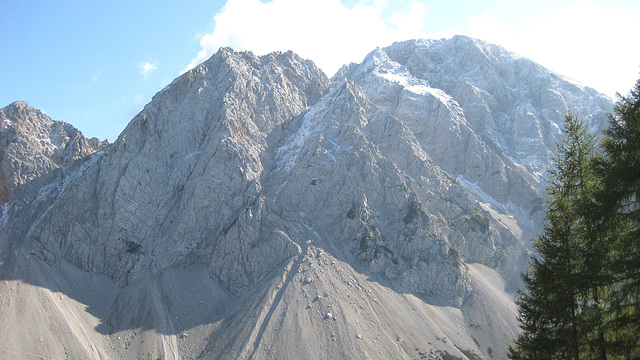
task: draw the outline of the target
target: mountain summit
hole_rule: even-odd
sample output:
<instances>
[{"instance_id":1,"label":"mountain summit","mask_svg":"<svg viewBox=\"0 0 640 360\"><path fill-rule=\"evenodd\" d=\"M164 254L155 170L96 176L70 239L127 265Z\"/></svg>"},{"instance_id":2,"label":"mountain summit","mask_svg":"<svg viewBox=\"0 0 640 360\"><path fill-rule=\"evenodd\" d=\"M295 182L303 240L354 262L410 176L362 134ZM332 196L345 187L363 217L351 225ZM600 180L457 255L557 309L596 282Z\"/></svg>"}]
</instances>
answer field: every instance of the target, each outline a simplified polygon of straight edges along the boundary
<instances>
[{"instance_id":1,"label":"mountain summit","mask_svg":"<svg viewBox=\"0 0 640 360\"><path fill-rule=\"evenodd\" d=\"M513 292L528 259L529 238L542 229L545 169L549 164L565 113L571 111L599 129L612 108L611 100L499 47L463 36L447 40L413 40L374 50L359 64L346 65L330 80L313 63L290 52L259 56L224 48L202 64L174 80L137 115L112 145L95 144L60 156L66 166L56 172L45 162L35 162L21 193L4 190L0 237L2 264L0 271L1 323L24 325L0 328L0 350L18 359L36 355L54 358L249 358L253 359L400 358L503 358L518 329ZM4 128L19 121L15 104L3 109L3 149L16 148L17 138L6 137ZM45 154L50 142L31 142L32 147L12 151L12 158L27 161L33 148ZM42 128L48 120L40 115L30 118ZM11 168L0 180L19 177Z\"/></svg>"},{"instance_id":2,"label":"mountain summit","mask_svg":"<svg viewBox=\"0 0 640 360\"><path fill-rule=\"evenodd\" d=\"M0 204L16 199L23 191L23 186L40 186L48 181L48 176L56 169L66 167L76 160L91 155L108 144L95 138L87 139L76 129L72 125L59 121L55 121L30 106L26 102L17 101L0 110Z\"/></svg>"}]
</instances>

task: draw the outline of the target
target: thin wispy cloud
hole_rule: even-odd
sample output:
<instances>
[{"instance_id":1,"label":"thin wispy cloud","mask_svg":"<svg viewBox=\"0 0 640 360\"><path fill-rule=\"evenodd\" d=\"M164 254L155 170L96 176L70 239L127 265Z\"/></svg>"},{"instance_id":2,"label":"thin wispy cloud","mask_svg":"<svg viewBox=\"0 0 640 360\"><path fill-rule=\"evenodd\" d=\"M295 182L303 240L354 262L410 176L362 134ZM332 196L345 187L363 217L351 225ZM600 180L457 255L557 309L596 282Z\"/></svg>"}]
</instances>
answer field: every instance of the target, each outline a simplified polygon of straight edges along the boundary
<instances>
[{"instance_id":1,"label":"thin wispy cloud","mask_svg":"<svg viewBox=\"0 0 640 360\"><path fill-rule=\"evenodd\" d=\"M138 65L139 69L141 75L147 77L154 71L158 69L158 66L154 63L145 61L141 61Z\"/></svg>"}]
</instances>

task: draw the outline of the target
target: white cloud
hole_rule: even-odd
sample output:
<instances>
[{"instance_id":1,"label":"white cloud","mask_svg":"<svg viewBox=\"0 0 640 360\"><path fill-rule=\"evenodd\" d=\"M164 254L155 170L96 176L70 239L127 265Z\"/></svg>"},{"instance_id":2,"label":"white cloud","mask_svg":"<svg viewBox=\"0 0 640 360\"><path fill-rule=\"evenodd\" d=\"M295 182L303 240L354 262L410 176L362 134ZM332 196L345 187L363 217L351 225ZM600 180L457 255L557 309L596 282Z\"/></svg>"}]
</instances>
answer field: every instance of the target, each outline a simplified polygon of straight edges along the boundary
<instances>
[{"instance_id":1,"label":"white cloud","mask_svg":"<svg viewBox=\"0 0 640 360\"><path fill-rule=\"evenodd\" d=\"M158 66L154 63L149 62L145 61L142 61L138 63L139 70L142 75L146 77L150 75L153 71L158 69Z\"/></svg>"},{"instance_id":2,"label":"white cloud","mask_svg":"<svg viewBox=\"0 0 640 360\"><path fill-rule=\"evenodd\" d=\"M483 12L480 16L472 17L469 24L471 35L489 42L504 43L505 39L512 36L514 29L509 25L500 23L491 13ZM493 39L500 40L499 42L493 41Z\"/></svg>"},{"instance_id":3,"label":"white cloud","mask_svg":"<svg viewBox=\"0 0 640 360\"><path fill-rule=\"evenodd\" d=\"M408 12L394 12L390 18L390 22L395 25L400 33L405 33L405 37L414 34L422 34L421 30L425 24L424 20L427 13L428 12L426 6L422 3L415 1L410 4Z\"/></svg>"},{"instance_id":4,"label":"white cloud","mask_svg":"<svg viewBox=\"0 0 640 360\"><path fill-rule=\"evenodd\" d=\"M259 55L271 52L292 50L303 57L311 59L330 76L345 63L361 61L368 52L379 46L385 46L397 41L415 38L439 38L453 36L453 32L445 30L438 33L424 32L426 16L430 13L423 0L408 2L402 10L389 14L391 7L386 0L362 0L350 8L343 5L340 0L273 0L265 4L258 0L228 0L223 8L215 17L215 29L200 38L201 50L186 69L192 68L208 58L223 46L229 46L236 50L250 50ZM468 35L501 45L533 60L561 74L566 75L611 96L617 91L626 93L638 77L640 69L640 47L630 42L640 37L640 8L624 9L595 4L593 0L576 0L525 26L515 18L500 20L488 11L470 19ZM154 64L148 63L150 67L140 70L144 75L156 68Z\"/></svg>"},{"instance_id":5,"label":"white cloud","mask_svg":"<svg viewBox=\"0 0 640 360\"><path fill-rule=\"evenodd\" d=\"M626 94L638 77L640 70L640 48L633 42L640 37L640 8L626 10L599 5L587 0L578 0L552 12L547 16L524 28L517 29L496 19L492 14L486 13L470 20L470 35L491 42L499 44L533 60L561 74L566 75L611 96L618 92Z\"/></svg>"},{"instance_id":6,"label":"white cloud","mask_svg":"<svg viewBox=\"0 0 640 360\"><path fill-rule=\"evenodd\" d=\"M359 3L349 9L338 0L274 0L266 4L258 0L228 0L225 6L215 17L215 27L213 32L203 35L200 41L202 49L186 69L192 68L208 58L223 46L230 46L236 50L250 50L257 54L264 54L274 51L284 51L291 50L303 57L311 59L330 76L345 63L361 61L367 53L379 46L385 46L395 41L431 36L421 31L427 10L423 4L417 1L411 3L407 12L398 12L391 15L388 22L384 20L383 13L386 7L386 1L377 0L373 2Z\"/></svg>"}]
</instances>

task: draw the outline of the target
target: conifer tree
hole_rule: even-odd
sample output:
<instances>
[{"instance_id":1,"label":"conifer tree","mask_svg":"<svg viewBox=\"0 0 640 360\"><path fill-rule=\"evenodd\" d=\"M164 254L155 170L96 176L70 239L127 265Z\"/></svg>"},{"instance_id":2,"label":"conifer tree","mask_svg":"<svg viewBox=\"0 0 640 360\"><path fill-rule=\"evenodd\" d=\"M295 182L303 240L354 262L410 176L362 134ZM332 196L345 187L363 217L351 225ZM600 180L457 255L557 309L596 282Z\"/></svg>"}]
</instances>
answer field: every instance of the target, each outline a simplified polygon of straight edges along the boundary
<instances>
[{"instance_id":1,"label":"conifer tree","mask_svg":"<svg viewBox=\"0 0 640 360\"><path fill-rule=\"evenodd\" d=\"M518 302L522 332L510 352L511 359L640 359L640 96L640 79L628 96L620 98L604 132L601 155L596 153L594 136L590 134L580 120L568 114L563 131L567 137L559 144L549 192L550 197L544 232L533 245L539 254L532 261L529 272L523 276L527 291L522 293Z\"/></svg>"},{"instance_id":2,"label":"conifer tree","mask_svg":"<svg viewBox=\"0 0 640 360\"><path fill-rule=\"evenodd\" d=\"M551 172L551 183L548 189L549 197L544 233L533 243L538 255L531 263L529 272L522 277L528 290L522 293L518 302L522 332L510 352L511 359L580 359L585 347L585 332L583 310L588 303L590 283L585 276L588 270L587 256L590 252L584 241L591 226L585 218L585 208L584 199L590 198L598 182L594 179L591 164L594 157L595 139L589 133L581 120L569 114L566 118L563 131L566 137L558 146L558 156L554 159L555 167Z\"/></svg>"},{"instance_id":3,"label":"conifer tree","mask_svg":"<svg viewBox=\"0 0 640 360\"><path fill-rule=\"evenodd\" d=\"M604 159L595 163L603 179L603 187L595 198L599 205L594 213L601 236L607 240L610 262L607 270L610 277L605 288L607 295L605 299L607 315L605 324L606 336L612 356L616 358L640 358L640 205L639 201L640 183L640 79L627 97L619 97L614 116L610 117L603 141Z\"/></svg>"}]
</instances>

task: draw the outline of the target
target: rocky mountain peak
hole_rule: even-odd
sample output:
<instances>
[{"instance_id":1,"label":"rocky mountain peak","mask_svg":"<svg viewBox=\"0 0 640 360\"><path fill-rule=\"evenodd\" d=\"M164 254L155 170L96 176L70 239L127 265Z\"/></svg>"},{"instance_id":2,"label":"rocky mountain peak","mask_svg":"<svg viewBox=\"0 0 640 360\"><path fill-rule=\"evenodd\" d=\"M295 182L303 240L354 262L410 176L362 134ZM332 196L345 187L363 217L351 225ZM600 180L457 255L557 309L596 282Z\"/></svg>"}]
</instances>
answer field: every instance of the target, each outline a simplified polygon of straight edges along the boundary
<instances>
[{"instance_id":1,"label":"rocky mountain peak","mask_svg":"<svg viewBox=\"0 0 640 360\"><path fill-rule=\"evenodd\" d=\"M33 182L37 183L55 169L60 168L65 168L73 163L94 153L109 143L95 139L86 139L81 132L68 123L53 120L46 115L22 101L17 101L0 110L0 202L7 202L14 199L22 186Z\"/></svg>"},{"instance_id":2,"label":"rocky mountain peak","mask_svg":"<svg viewBox=\"0 0 640 360\"><path fill-rule=\"evenodd\" d=\"M262 252L253 253L235 242L233 229L247 210L256 215L264 210L264 181L275 164L270 146L282 137L283 126L321 97L330 83L325 75L312 63L291 53L277 53L258 57L249 52L238 53L223 48L207 61L178 78L157 94L149 104L138 114L110 147L93 158L91 164L75 175L59 192L50 194L52 203L39 225L22 235L50 262L67 261L86 271L108 274L122 287L149 271L157 273L168 267L191 261L210 263L212 274L234 294L246 292L264 272L278 264L269 259L260 259ZM277 258L291 256L294 245L275 236L273 253ZM243 263L238 257L257 256L252 262L260 273L251 273L239 268ZM79 241L75 238L78 231L94 234ZM253 242L265 237L256 227ZM83 215L69 219L69 212ZM246 234L241 241L250 241ZM234 250L223 250L228 245Z\"/></svg>"},{"instance_id":3,"label":"rocky mountain peak","mask_svg":"<svg viewBox=\"0 0 640 360\"><path fill-rule=\"evenodd\" d=\"M36 126L39 124L43 124L50 123L52 120L38 110L30 106L27 102L23 101L15 101L3 109L3 129L9 125L5 122L11 119L21 122L32 122L32 126Z\"/></svg>"},{"instance_id":4,"label":"rocky mountain peak","mask_svg":"<svg viewBox=\"0 0 640 360\"><path fill-rule=\"evenodd\" d=\"M560 129L566 113L571 109L598 130L612 109L611 102L606 96L567 80L533 62L496 45L462 36L446 40L412 40L396 43L388 47L376 49L366 57L362 64L352 64L339 71L334 80L344 77L352 80L379 109L398 118L410 129L422 148L440 168L465 185L467 189L502 211L517 217L524 223L534 222L533 230L542 223L541 198L546 182L545 170L550 166L555 144L561 136Z\"/></svg>"},{"instance_id":5,"label":"rocky mountain peak","mask_svg":"<svg viewBox=\"0 0 640 360\"><path fill-rule=\"evenodd\" d=\"M57 325L38 327L45 344L63 338L72 345L69 350L76 358L133 358L143 356L171 358L413 358L429 354L462 358L506 358L507 346L518 331L513 293L521 271L526 268L530 237L542 228L545 174L564 113L571 108L598 125L612 106L606 98L499 47L470 38L458 37L448 40L413 40L374 50L361 63L344 66L330 81L313 63L287 51L260 56L224 48L168 85L133 119L114 144L24 190L20 205L4 204L0 225L1 274L7 281L0 290L9 293L17 278L31 293L15 298L46 313L66 295L74 305L69 316L51 316ZM60 151L53 121L38 134L4 140L9 149L25 142L30 152ZM32 353L44 353L28 332L13 333L0 330L0 347L32 346ZM24 320L18 310L0 313L0 322L10 324ZM18 129L8 115L3 115L3 129ZM18 113L19 103L1 113ZM47 118L33 113L20 119ZM91 297L75 285L92 289ZM55 326L75 329L60 333Z\"/></svg>"},{"instance_id":6,"label":"rocky mountain peak","mask_svg":"<svg viewBox=\"0 0 640 360\"><path fill-rule=\"evenodd\" d=\"M415 77L428 81L431 86L442 90L456 99L465 113L472 127L487 134L502 148L516 150L508 155L532 172L540 171L550 163L544 159L536 158L536 154L548 154L560 133L558 125L562 123L568 110L576 111L597 130L610 109L611 100L594 90L567 79L546 69L530 60L508 51L499 46L463 36L457 36L447 40L422 40L399 42L385 49L391 59L403 65ZM527 137L527 142L519 141ZM550 107L558 110L548 111Z\"/></svg>"}]
</instances>

